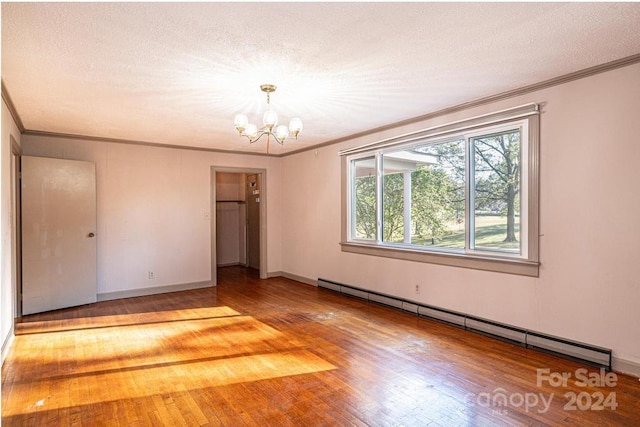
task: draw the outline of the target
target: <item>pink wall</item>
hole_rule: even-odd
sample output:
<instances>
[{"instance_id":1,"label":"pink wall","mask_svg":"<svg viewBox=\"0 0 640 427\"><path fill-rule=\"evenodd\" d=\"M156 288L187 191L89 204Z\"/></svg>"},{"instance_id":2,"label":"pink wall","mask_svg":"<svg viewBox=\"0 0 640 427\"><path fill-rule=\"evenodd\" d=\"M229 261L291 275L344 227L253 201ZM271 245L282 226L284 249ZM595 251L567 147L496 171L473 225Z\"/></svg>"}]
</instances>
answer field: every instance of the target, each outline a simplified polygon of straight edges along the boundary
<instances>
[{"instance_id":1,"label":"pink wall","mask_svg":"<svg viewBox=\"0 0 640 427\"><path fill-rule=\"evenodd\" d=\"M283 218L282 249L283 271L308 278L320 277L567 338L613 348L615 369L640 374L640 337L636 329L640 321L640 278L637 272L640 223L637 219L640 206L640 63L557 86L453 114L283 158L282 170ZM340 150L379 140L385 137L532 102L542 104L541 125L540 278L533 278L346 253L340 251ZM415 284L421 284L421 295L414 294Z\"/></svg>"}]
</instances>

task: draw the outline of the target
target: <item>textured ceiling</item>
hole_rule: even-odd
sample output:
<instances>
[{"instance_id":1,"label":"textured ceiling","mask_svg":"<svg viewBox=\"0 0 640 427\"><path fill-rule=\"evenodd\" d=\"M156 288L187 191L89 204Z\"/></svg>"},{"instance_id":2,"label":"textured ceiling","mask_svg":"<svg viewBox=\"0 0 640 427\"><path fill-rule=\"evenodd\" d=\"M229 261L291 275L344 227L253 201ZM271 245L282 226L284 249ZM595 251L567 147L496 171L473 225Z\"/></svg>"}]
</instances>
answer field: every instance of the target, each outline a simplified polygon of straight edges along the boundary
<instances>
[{"instance_id":1,"label":"textured ceiling","mask_svg":"<svg viewBox=\"0 0 640 427\"><path fill-rule=\"evenodd\" d=\"M232 124L235 113L246 112L254 122L260 120L266 98L258 86L264 82L278 85L271 104L283 120L298 115L306 125L298 140L280 147L272 143L272 154L296 150L538 82L640 53L640 3L10 3L2 2L2 79L26 130L71 134L227 150L264 152L264 143L251 145L239 138Z\"/></svg>"}]
</instances>

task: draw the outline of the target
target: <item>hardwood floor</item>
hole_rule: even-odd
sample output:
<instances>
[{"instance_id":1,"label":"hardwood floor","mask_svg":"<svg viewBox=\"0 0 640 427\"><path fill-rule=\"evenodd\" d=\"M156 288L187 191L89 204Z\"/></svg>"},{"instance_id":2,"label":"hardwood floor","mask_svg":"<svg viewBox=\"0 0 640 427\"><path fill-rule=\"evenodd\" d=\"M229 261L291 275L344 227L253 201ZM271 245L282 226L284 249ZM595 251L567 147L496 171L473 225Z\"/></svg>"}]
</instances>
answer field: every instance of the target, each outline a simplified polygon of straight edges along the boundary
<instances>
[{"instance_id":1,"label":"hardwood floor","mask_svg":"<svg viewBox=\"0 0 640 427\"><path fill-rule=\"evenodd\" d=\"M640 425L640 382L635 378L618 374L602 383L599 370L390 309L282 278L261 280L243 268L221 268L218 287L106 302L25 317L16 326L16 337L2 370L2 425L125 425L130 426L157 425L186 426L209 425L275 425L436 426L521 425L629 426ZM554 383L563 373L571 375L565 384ZM592 384L581 387L581 377L589 375Z\"/></svg>"}]
</instances>

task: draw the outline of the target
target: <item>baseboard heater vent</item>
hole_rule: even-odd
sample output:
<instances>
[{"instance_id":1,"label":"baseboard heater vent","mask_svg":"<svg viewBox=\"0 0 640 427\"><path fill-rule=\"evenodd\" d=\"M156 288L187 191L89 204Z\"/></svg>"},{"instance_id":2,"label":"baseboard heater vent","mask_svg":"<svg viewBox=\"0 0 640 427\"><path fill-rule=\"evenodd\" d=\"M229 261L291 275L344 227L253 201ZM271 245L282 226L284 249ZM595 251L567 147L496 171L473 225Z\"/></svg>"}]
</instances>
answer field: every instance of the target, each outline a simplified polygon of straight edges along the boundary
<instances>
[{"instance_id":1,"label":"baseboard heater vent","mask_svg":"<svg viewBox=\"0 0 640 427\"><path fill-rule=\"evenodd\" d=\"M561 357L586 363L593 366L604 368L610 371L612 367L612 350L563 338L553 336L453 311L363 289L320 278L316 281L319 287L371 302L384 305L416 315L446 323L460 328L522 345L522 346L553 354Z\"/></svg>"}]
</instances>

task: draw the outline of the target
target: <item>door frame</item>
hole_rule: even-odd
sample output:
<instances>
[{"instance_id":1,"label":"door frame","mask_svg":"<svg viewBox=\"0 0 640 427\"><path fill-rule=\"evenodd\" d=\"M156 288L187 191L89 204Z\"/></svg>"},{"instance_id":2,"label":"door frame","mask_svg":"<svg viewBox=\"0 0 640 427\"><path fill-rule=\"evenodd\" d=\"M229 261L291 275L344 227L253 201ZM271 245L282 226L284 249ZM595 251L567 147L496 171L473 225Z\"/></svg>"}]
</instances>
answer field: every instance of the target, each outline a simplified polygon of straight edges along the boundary
<instances>
[{"instance_id":1,"label":"door frame","mask_svg":"<svg viewBox=\"0 0 640 427\"><path fill-rule=\"evenodd\" d=\"M11 232L12 250L13 256L11 268L11 274L13 309L12 321L15 327L15 318L22 316L22 238L21 215L21 161L22 151L20 146L11 134L10 136L11 152L10 168L11 178L10 198L11 196Z\"/></svg>"},{"instance_id":2,"label":"door frame","mask_svg":"<svg viewBox=\"0 0 640 427\"><path fill-rule=\"evenodd\" d=\"M251 168L211 166L210 181L210 223L211 263L211 278L212 286L217 286L217 259L216 238L217 234L216 223L216 172L246 174L255 174L260 175L261 184L260 197L260 265L259 274L261 279L268 279L267 264L267 170L263 168Z\"/></svg>"}]
</instances>

